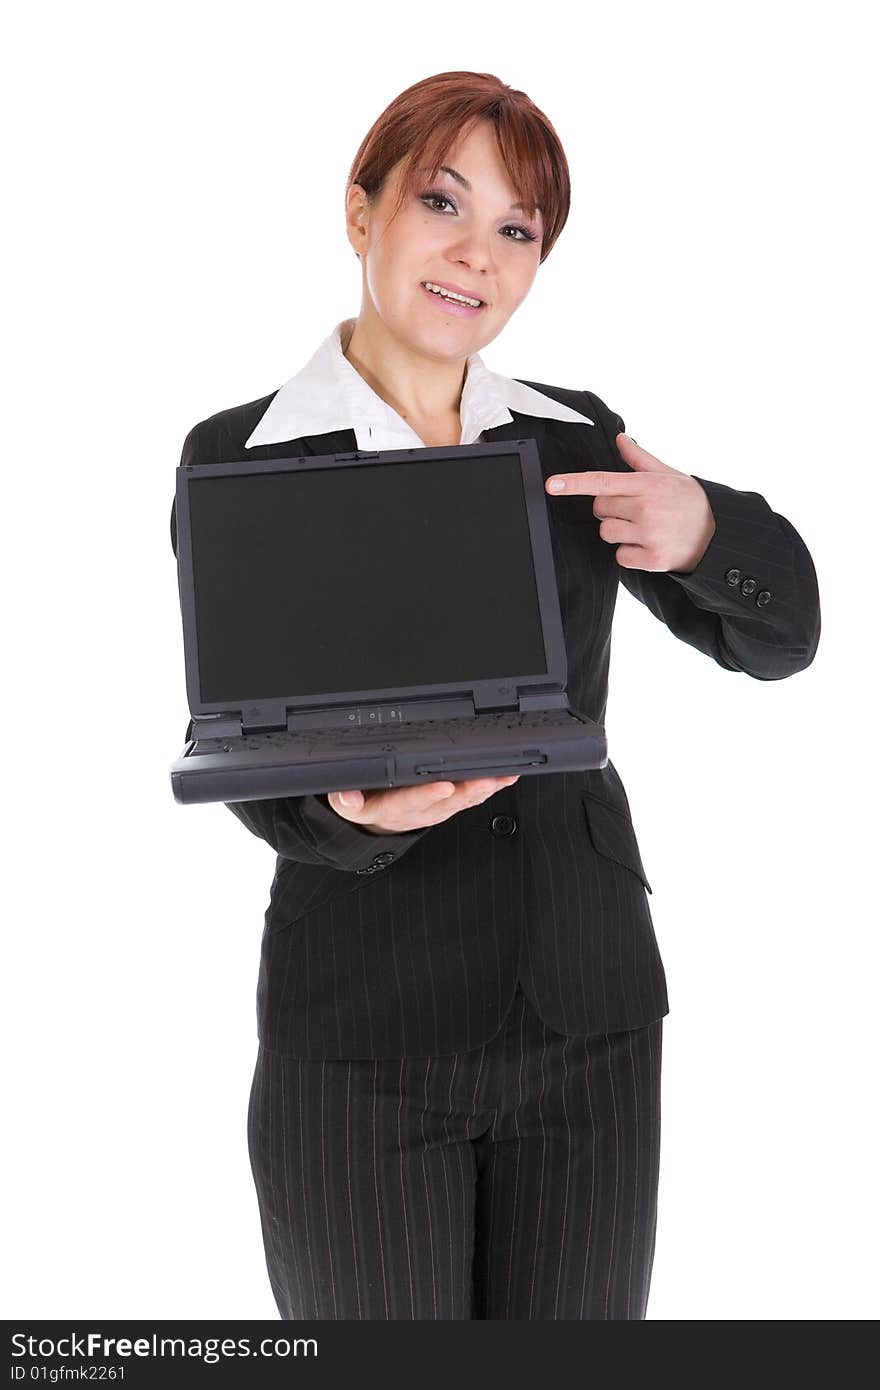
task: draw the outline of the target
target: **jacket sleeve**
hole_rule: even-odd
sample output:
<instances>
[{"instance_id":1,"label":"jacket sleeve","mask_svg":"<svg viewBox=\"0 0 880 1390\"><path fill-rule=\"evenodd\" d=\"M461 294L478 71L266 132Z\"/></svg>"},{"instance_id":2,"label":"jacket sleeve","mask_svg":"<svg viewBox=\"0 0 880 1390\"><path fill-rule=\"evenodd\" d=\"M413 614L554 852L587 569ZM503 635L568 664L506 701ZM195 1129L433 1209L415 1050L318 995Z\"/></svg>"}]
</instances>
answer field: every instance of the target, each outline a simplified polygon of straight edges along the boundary
<instances>
[{"instance_id":1,"label":"jacket sleeve","mask_svg":"<svg viewBox=\"0 0 880 1390\"><path fill-rule=\"evenodd\" d=\"M385 856L392 855L395 860L421 839L433 827L429 826L411 832L383 835L375 834L337 814L330 805L325 795L307 795L223 803L253 834L266 841L277 854L301 863L326 866L353 872L370 872L390 862ZM196 463L208 461L199 448L199 425L188 433L183 446L181 463ZM170 527L172 550L177 558L176 497L172 502ZM184 741L192 737L193 723L190 719ZM377 856L383 856L380 865L375 864Z\"/></svg>"},{"instance_id":2,"label":"jacket sleeve","mask_svg":"<svg viewBox=\"0 0 880 1390\"><path fill-rule=\"evenodd\" d=\"M653 572L618 566L621 583L680 639L708 655L727 670L742 671L759 680L778 680L809 667L816 653L822 626L817 576L810 553L798 532L785 517L773 511L760 493L740 490L695 476L707 495L717 527L705 552L693 572ZM587 392L614 458L621 458L615 442L617 433L625 432L624 421L591 392Z\"/></svg>"}]
</instances>

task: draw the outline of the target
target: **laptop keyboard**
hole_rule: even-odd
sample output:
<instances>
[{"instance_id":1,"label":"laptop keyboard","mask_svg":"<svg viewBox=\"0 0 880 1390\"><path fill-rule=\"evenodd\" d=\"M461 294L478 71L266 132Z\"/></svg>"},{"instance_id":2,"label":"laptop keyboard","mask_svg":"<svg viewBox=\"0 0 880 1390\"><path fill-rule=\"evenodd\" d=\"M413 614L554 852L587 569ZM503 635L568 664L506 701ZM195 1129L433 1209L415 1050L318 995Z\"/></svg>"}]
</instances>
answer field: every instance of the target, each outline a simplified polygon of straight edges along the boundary
<instances>
[{"instance_id":1,"label":"laptop keyboard","mask_svg":"<svg viewBox=\"0 0 880 1390\"><path fill-rule=\"evenodd\" d=\"M298 749L308 746L319 750L323 746L334 750L347 745L372 745L378 742L390 751L403 745L411 746L445 737L454 742L464 724L471 731L475 721L470 719L452 718L411 721L394 724L361 725L327 729L315 729L292 732L282 730L236 737L214 738L198 738L195 751L206 753L268 747ZM526 732L569 724L578 717L568 711L502 712L481 714L477 721L481 729L501 726Z\"/></svg>"}]
</instances>

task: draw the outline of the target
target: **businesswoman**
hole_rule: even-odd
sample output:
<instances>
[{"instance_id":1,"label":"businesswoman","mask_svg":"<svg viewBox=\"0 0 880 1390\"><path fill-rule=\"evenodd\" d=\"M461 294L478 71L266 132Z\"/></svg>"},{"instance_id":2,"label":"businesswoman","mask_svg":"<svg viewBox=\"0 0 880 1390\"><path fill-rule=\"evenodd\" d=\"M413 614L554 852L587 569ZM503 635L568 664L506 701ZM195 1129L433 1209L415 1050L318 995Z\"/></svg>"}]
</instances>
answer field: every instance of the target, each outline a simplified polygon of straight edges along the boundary
<instances>
[{"instance_id":1,"label":"businesswoman","mask_svg":"<svg viewBox=\"0 0 880 1390\"><path fill-rule=\"evenodd\" d=\"M622 781L611 761L601 769L229 803L229 810L276 852L257 991L259 1047L249 1106L248 1139L271 1287L283 1319L644 1319L654 1254L659 1169L661 1034L669 1003L648 901L651 891ZM568 218L570 174L553 126L525 95L488 74L449 71L416 83L393 101L366 136L350 169L345 200L346 230L362 271L360 314L337 325L297 374L270 395L203 420L188 433L181 461L193 464L533 437L541 458L568 661L571 707L604 723L612 615L620 581L679 637L727 669L763 680L784 678L810 665L821 627L816 573L801 536L759 495L681 473L625 436L623 421L591 390L523 381L493 373L479 356L524 301Z\"/></svg>"}]
</instances>

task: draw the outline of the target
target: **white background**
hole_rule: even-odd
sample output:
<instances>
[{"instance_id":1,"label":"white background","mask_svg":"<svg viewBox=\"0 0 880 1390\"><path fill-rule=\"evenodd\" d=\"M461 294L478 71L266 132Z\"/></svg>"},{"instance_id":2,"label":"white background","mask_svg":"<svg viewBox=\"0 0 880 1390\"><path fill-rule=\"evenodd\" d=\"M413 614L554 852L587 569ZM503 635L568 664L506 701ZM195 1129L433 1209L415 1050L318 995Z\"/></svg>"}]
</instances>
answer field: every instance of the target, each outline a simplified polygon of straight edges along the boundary
<instances>
[{"instance_id":1,"label":"white background","mask_svg":"<svg viewBox=\"0 0 880 1390\"><path fill-rule=\"evenodd\" d=\"M7 190L4 557L6 577L4 972L6 1317L274 1318L244 1129L256 1045L255 996L259 942L275 857L222 806L179 807L167 775L187 727L178 596L168 521L181 442L196 420L275 390L360 303L360 269L344 235L346 172L364 133L397 92L428 74L458 68L491 72L528 93L553 121L570 159L574 193L570 221L517 316L482 355L494 371L599 393L644 447L679 469L762 494L805 538L819 574L824 635L811 668L777 683L728 672L678 640L621 588L606 727L642 846L672 1005L665 1026L660 1211L650 1319L863 1319L875 1317L877 1061L876 693L869 675L876 638L876 347L875 74L866 6L765 3L458 7L181 4L18 7L4 61Z\"/></svg>"}]
</instances>

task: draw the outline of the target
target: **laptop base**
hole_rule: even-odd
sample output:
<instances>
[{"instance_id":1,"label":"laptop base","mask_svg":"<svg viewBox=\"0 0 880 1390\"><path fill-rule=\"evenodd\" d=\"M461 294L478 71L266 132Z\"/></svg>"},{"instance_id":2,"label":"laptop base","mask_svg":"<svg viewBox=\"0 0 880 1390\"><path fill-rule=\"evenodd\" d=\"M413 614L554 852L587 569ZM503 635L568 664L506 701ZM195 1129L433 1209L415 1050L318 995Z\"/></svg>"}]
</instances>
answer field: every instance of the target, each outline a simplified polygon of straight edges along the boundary
<instances>
[{"instance_id":1,"label":"laptop base","mask_svg":"<svg viewBox=\"0 0 880 1390\"><path fill-rule=\"evenodd\" d=\"M440 781L594 769L607 766L607 742L604 727L571 711L543 714L482 716L476 720L424 721L424 728L412 723L402 727L324 731L330 739L281 731L270 734L190 740L170 770L174 799L183 804L253 800L324 793L355 788L364 791Z\"/></svg>"}]
</instances>

